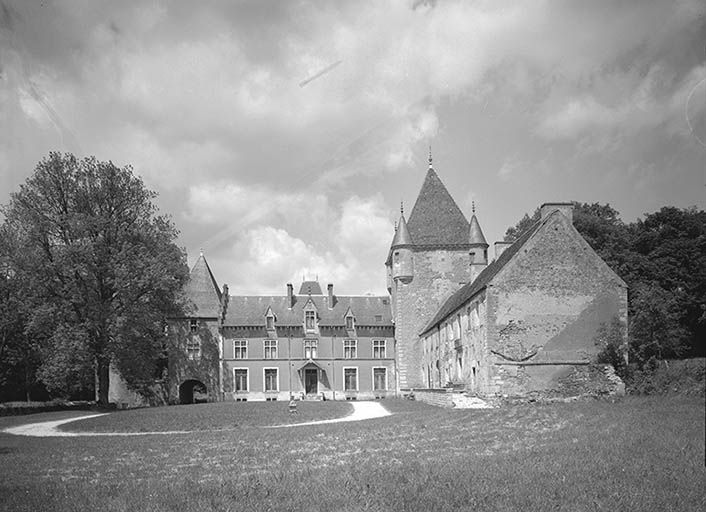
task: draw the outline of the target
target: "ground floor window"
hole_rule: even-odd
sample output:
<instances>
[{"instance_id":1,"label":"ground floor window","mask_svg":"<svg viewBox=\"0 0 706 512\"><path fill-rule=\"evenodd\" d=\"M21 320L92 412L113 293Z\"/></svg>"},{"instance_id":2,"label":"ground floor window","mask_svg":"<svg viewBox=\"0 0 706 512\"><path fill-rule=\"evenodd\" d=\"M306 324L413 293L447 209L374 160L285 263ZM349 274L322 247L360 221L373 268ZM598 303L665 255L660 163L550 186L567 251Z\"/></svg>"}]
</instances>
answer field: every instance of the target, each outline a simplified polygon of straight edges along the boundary
<instances>
[{"instance_id":1,"label":"ground floor window","mask_svg":"<svg viewBox=\"0 0 706 512\"><path fill-rule=\"evenodd\" d=\"M248 370L236 368L234 371L234 390L237 392L244 392L248 391Z\"/></svg>"},{"instance_id":2,"label":"ground floor window","mask_svg":"<svg viewBox=\"0 0 706 512\"><path fill-rule=\"evenodd\" d=\"M373 382L374 390L387 390L387 368L373 368Z\"/></svg>"},{"instance_id":3,"label":"ground floor window","mask_svg":"<svg viewBox=\"0 0 706 512\"><path fill-rule=\"evenodd\" d=\"M358 388L358 368L344 368L344 391L356 391Z\"/></svg>"},{"instance_id":4,"label":"ground floor window","mask_svg":"<svg viewBox=\"0 0 706 512\"><path fill-rule=\"evenodd\" d=\"M278 391L278 370L275 368L264 369L264 391Z\"/></svg>"}]
</instances>

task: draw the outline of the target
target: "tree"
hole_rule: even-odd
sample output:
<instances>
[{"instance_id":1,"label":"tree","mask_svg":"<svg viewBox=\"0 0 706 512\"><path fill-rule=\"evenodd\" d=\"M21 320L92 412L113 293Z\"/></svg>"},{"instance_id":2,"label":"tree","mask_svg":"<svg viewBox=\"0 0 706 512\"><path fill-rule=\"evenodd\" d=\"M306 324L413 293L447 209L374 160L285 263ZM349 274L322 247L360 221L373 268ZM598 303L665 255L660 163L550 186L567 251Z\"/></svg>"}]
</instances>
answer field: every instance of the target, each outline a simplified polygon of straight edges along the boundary
<instances>
[{"instance_id":1,"label":"tree","mask_svg":"<svg viewBox=\"0 0 706 512\"><path fill-rule=\"evenodd\" d=\"M37 346L26 336L25 331L28 322L26 304L22 301L23 291L23 285L16 273L11 260L14 239L4 226L0 226L0 400L16 400L23 398L30 402L32 389L36 387L36 372L39 362Z\"/></svg>"},{"instance_id":2,"label":"tree","mask_svg":"<svg viewBox=\"0 0 706 512\"><path fill-rule=\"evenodd\" d=\"M526 212L522 219L514 226L507 229L504 237L504 241L509 242L513 242L518 239L535 224L540 220L540 209L537 208L531 218Z\"/></svg>"},{"instance_id":3,"label":"tree","mask_svg":"<svg viewBox=\"0 0 706 512\"><path fill-rule=\"evenodd\" d=\"M159 215L153 201L157 194L148 190L129 167L118 168L111 162L101 162L92 157L80 160L69 154L51 153L36 166L35 173L11 197L10 203L4 209L6 227L18 241L19 249L13 256L13 264L26 286L26 292L32 305L28 332L42 341L42 379L50 388L59 389L97 374L99 403L107 406L110 368L141 368L136 372L125 372L126 383L134 388L156 366L163 351L162 324L167 315L183 316L182 288L188 276L184 252L173 243L178 234L170 219Z\"/></svg>"}]
</instances>

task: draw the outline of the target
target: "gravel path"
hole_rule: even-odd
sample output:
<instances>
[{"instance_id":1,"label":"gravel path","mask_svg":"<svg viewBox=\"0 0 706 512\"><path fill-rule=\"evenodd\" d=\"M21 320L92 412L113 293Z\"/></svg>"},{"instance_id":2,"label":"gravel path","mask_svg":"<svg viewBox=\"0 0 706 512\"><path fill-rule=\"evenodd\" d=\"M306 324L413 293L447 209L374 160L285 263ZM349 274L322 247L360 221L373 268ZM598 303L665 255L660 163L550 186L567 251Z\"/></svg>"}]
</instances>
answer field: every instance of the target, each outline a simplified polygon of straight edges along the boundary
<instances>
[{"instance_id":1,"label":"gravel path","mask_svg":"<svg viewBox=\"0 0 706 512\"><path fill-rule=\"evenodd\" d=\"M59 430L58 426L85 419L102 416L108 413L78 416L71 418L27 424L4 429L0 432L16 435L39 437L117 436L161 435L174 434L187 434L191 431L137 432L133 433L83 432L70 432ZM266 428L295 427L299 426L367 420L391 415L379 402L352 402L354 410L350 415L341 418L275 426Z\"/></svg>"},{"instance_id":2,"label":"gravel path","mask_svg":"<svg viewBox=\"0 0 706 512\"><path fill-rule=\"evenodd\" d=\"M273 426L268 428L278 428L295 427L309 425L314 425L345 422L368 420L388 416L392 414L378 402L366 401L357 402L351 402L354 409L350 415L341 418L308 422Z\"/></svg>"}]
</instances>

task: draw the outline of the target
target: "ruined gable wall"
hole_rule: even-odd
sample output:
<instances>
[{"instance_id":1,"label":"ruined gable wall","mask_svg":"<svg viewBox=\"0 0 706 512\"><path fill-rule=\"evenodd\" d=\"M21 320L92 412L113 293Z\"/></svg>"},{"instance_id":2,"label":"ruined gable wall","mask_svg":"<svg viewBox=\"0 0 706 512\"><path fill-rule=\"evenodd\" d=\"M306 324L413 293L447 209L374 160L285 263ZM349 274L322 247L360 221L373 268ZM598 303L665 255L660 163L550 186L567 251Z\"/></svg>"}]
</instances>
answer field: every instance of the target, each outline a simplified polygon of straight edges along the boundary
<instances>
[{"instance_id":1,"label":"ruined gable wall","mask_svg":"<svg viewBox=\"0 0 706 512\"><path fill-rule=\"evenodd\" d=\"M594 339L601 324L608 324L615 316L626 325L627 319L627 291L623 283L592 250L563 215L555 213L513 259L496 277L488 290L488 351L494 362L486 392L513 395L553 390L560 394L567 381L575 391L576 372L591 373L574 363L584 363L595 358L597 351Z\"/></svg>"},{"instance_id":2,"label":"ruined gable wall","mask_svg":"<svg viewBox=\"0 0 706 512\"><path fill-rule=\"evenodd\" d=\"M414 278L408 285L396 280L394 294L396 316L395 334L398 352L400 388L422 387L426 384L423 368L423 348L419 338L420 332L432 318L446 298L459 288L461 283L467 282L469 278L469 258L466 250L440 250L414 251Z\"/></svg>"}]
</instances>

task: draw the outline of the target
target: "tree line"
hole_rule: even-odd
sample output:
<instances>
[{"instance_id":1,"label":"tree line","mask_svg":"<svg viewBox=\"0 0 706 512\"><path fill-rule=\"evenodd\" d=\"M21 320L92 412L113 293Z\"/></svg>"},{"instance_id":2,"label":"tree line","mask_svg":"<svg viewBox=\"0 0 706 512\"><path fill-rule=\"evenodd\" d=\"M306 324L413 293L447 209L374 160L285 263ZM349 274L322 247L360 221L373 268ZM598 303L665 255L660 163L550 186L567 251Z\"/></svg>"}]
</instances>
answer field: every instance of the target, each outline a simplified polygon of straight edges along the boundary
<instances>
[{"instance_id":1,"label":"tree line","mask_svg":"<svg viewBox=\"0 0 706 512\"><path fill-rule=\"evenodd\" d=\"M623 223L618 212L608 204L574 202L573 225L591 246L628 285L629 321L629 360L638 368L663 359L706 356L706 212L695 207L685 208L666 206L631 223ZM506 231L505 241L514 241L541 218L538 208L532 216L526 214L517 224ZM617 330L607 325L602 335L609 351L617 351L621 341ZM618 354L614 353L610 359L618 363Z\"/></svg>"}]
</instances>

